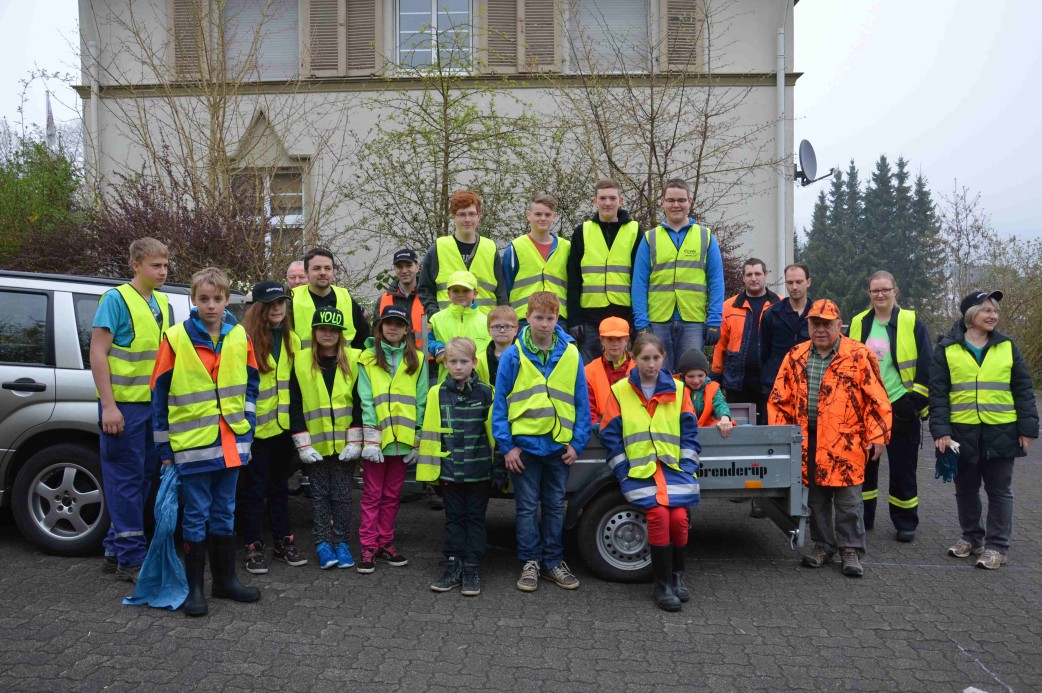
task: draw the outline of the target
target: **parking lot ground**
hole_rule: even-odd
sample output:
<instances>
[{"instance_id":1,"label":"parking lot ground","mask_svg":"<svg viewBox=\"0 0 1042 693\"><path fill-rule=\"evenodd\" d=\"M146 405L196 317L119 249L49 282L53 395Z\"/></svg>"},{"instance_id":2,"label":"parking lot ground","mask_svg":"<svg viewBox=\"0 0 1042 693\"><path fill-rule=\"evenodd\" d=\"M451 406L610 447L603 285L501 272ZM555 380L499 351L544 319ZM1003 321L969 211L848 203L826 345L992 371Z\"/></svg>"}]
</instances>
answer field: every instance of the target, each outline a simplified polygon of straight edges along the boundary
<instances>
[{"instance_id":1,"label":"parking lot ground","mask_svg":"<svg viewBox=\"0 0 1042 693\"><path fill-rule=\"evenodd\" d=\"M687 581L694 595L679 614L668 614L653 607L649 586L605 583L588 574L571 545L567 557L583 585L571 593L544 581L532 595L518 592L511 501L493 501L489 513L490 552L482 568L482 596L431 593L427 584L438 575L443 515L419 499L402 505L397 546L411 561L402 569L379 564L374 574L317 569L310 547L310 508L303 496L291 499L292 518L312 563L299 569L273 563L269 574L243 578L263 590L262 602L248 606L211 599L209 617L189 620L178 612L120 605L128 586L100 573L101 557L65 558L46 555L22 539L7 514L0 527L0 691L344 691L499 690L544 689L558 691L963 691L971 687L988 691L1042 691L1042 444L1015 465L1015 519L1009 565L997 571L976 570L970 561L946 557L945 549L958 538L953 486L933 479L933 455L926 438L920 465L921 524L913 544L897 544L883 504L870 540L864 579L843 578L836 563L822 570L805 569L771 521L748 518L748 505L708 501L694 511ZM885 463L880 480L885 499Z\"/></svg>"}]
</instances>

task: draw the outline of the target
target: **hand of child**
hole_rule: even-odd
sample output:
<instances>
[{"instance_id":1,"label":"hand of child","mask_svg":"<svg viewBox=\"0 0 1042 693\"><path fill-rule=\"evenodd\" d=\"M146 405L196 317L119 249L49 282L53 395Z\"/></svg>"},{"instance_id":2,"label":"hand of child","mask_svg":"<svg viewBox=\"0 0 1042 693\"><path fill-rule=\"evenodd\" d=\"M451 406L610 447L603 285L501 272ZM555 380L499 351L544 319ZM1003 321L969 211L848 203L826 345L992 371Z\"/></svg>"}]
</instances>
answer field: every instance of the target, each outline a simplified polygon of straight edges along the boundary
<instances>
[{"instance_id":1,"label":"hand of child","mask_svg":"<svg viewBox=\"0 0 1042 693\"><path fill-rule=\"evenodd\" d=\"M302 463L307 464L311 464L319 462L323 459L322 455L315 450L312 446L309 445L298 449L298 454Z\"/></svg>"},{"instance_id":2,"label":"hand of child","mask_svg":"<svg viewBox=\"0 0 1042 693\"><path fill-rule=\"evenodd\" d=\"M360 458L362 449L363 433L361 428L356 427L354 428L349 428L347 432L347 443L339 458L341 461L352 461Z\"/></svg>"},{"instance_id":3,"label":"hand of child","mask_svg":"<svg viewBox=\"0 0 1042 693\"><path fill-rule=\"evenodd\" d=\"M563 463L567 466L571 466L577 459L578 455L574 448L568 443L565 450L562 454L561 458Z\"/></svg>"},{"instance_id":4,"label":"hand of child","mask_svg":"<svg viewBox=\"0 0 1042 693\"><path fill-rule=\"evenodd\" d=\"M110 408L102 408L101 421L101 427L104 434L111 436L117 436L121 435L124 429L124 418L122 413L118 406L113 406Z\"/></svg>"},{"instance_id":5,"label":"hand of child","mask_svg":"<svg viewBox=\"0 0 1042 693\"><path fill-rule=\"evenodd\" d=\"M522 473L525 468L521 460L521 449L515 446L513 449L506 453L504 460L507 470L514 473Z\"/></svg>"},{"instance_id":6,"label":"hand of child","mask_svg":"<svg viewBox=\"0 0 1042 693\"><path fill-rule=\"evenodd\" d=\"M379 445L377 444L366 443L362 450L361 455L362 459L377 463L384 463L384 457Z\"/></svg>"},{"instance_id":7,"label":"hand of child","mask_svg":"<svg viewBox=\"0 0 1042 693\"><path fill-rule=\"evenodd\" d=\"M414 448L404 457L404 465L410 466L416 463L418 459L418 449Z\"/></svg>"},{"instance_id":8,"label":"hand of child","mask_svg":"<svg viewBox=\"0 0 1042 693\"><path fill-rule=\"evenodd\" d=\"M722 418L717 422L716 426L720 433L722 438L727 438L729 435L734 425L730 418Z\"/></svg>"},{"instance_id":9,"label":"hand of child","mask_svg":"<svg viewBox=\"0 0 1042 693\"><path fill-rule=\"evenodd\" d=\"M162 461L162 466L167 467L171 465L173 461L172 459L166 459Z\"/></svg>"}]
</instances>

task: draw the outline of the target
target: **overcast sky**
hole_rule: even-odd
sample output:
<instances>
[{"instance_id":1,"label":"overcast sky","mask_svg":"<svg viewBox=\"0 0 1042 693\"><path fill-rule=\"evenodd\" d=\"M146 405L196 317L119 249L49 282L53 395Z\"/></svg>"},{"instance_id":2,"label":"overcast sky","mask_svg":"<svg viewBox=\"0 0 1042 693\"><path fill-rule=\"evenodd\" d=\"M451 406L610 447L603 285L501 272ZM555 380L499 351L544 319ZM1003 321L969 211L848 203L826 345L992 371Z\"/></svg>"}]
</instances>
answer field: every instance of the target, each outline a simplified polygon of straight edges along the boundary
<instances>
[{"instance_id":1,"label":"overcast sky","mask_svg":"<svg viewBox=\"0 0 1042 693\"><path fill-rule=\"evenodd\" d=\"M883 0L801 0L795 9L795 68L803 72L795 91L796 145L806 137L816 148L820 176L832 166L847 167L852 157L866 181L880 154L909 160L913 173L924 172L937 199L952 192L955 182L978 193L997 230L1029 236L1042 235L1042 79L1041 3L1031 0L919 0L898 2ZM35 68L78 75L76 45L77 7L76 0L0 0L0 114L17 127L20 82ZM76 94L56 79L50 81L54 114L59 122L75 119ZM795 226L809 226L814 201L827 180L796 191ZM43 82L36 82L27 93L25 121L42 125L45 119Z\"/></svg>"}]
</instances>

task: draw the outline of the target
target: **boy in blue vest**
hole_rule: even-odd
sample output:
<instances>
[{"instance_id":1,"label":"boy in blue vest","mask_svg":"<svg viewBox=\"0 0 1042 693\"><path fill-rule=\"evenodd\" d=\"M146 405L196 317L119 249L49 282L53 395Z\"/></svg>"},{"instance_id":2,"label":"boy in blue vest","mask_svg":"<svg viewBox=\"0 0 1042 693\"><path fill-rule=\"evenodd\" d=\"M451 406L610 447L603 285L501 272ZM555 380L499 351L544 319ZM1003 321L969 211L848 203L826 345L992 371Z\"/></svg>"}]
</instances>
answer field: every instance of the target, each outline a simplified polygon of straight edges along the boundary
<instances>
[{"instance_id":1,"label":"boy in blue vest","mask_svg":"<svg viewBox=\"0 0 1042 693\"><path fill-rule=\"evenodd\" d=\"M155 238L143 237L130 244L130 263L135 275L131 281L107 292L102 296L92 326L90 350L90 364L99 399L100 450L104 491L111 522L104 544L103 572L134 583L145 556L147 545L144 529L145 506L159 465L153 441L150 379L159 345L170 319L168 300L157 291L165 284L168 268L168 249Z\"/></svg>"},{"instance_id":2,"label":"boy in blue vest","mask_svg":"<svg viewBox=\"0 0 1042 693\"><path fill-rule=\"evenodd\" d=\"M505 458L505 467L511 472L516 504L516 524L519 558L523 566L517 589L527 592L536 591L540 576L570 591L580 584L563 560L564 499L570 467L586 447L591 433L590 407L582 361L573 339L558 325L559 301L553 293L542 291L530 295L527 307L527 324L516 342L503 353L498 368L493 408L493 436Z\"/></svg>"}]
</instances>

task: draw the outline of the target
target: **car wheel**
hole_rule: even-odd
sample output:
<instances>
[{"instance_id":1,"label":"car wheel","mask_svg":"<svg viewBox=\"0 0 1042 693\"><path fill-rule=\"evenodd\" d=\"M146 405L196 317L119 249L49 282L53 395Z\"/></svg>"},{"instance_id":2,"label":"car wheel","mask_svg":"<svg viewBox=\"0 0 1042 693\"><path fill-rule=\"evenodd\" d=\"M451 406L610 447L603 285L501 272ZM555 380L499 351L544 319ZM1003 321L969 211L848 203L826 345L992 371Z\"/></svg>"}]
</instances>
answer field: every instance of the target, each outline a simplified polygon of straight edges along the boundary
<instances>
[{"instance_id":1,"label":"car wheel","mask_svg":"<svg viewBox=\"0 0 1042 693\"><path fill-rule=\"evenodd\" d=\"M15 521L24 537L51 553L62 555L79 555L97 551L109 527L109 517L102 490L100 457L97 450L74 444L59 444L42 450L30 457L19 471L14 484L12 509Z\"/></svg>"},{"instance_id":2,"label":"car wheel","mask_svg":"<svg viewBox=\"0 0 1042 693\"><path fill-rule=\"evenodd\" d=\"M595 575L607 581L631 583L649 581L652 574L646 517L643 511L629 504L617 489L599 495L583 509L577 528L578 549L586 565Z\"/></svg>"}]
</instances>

